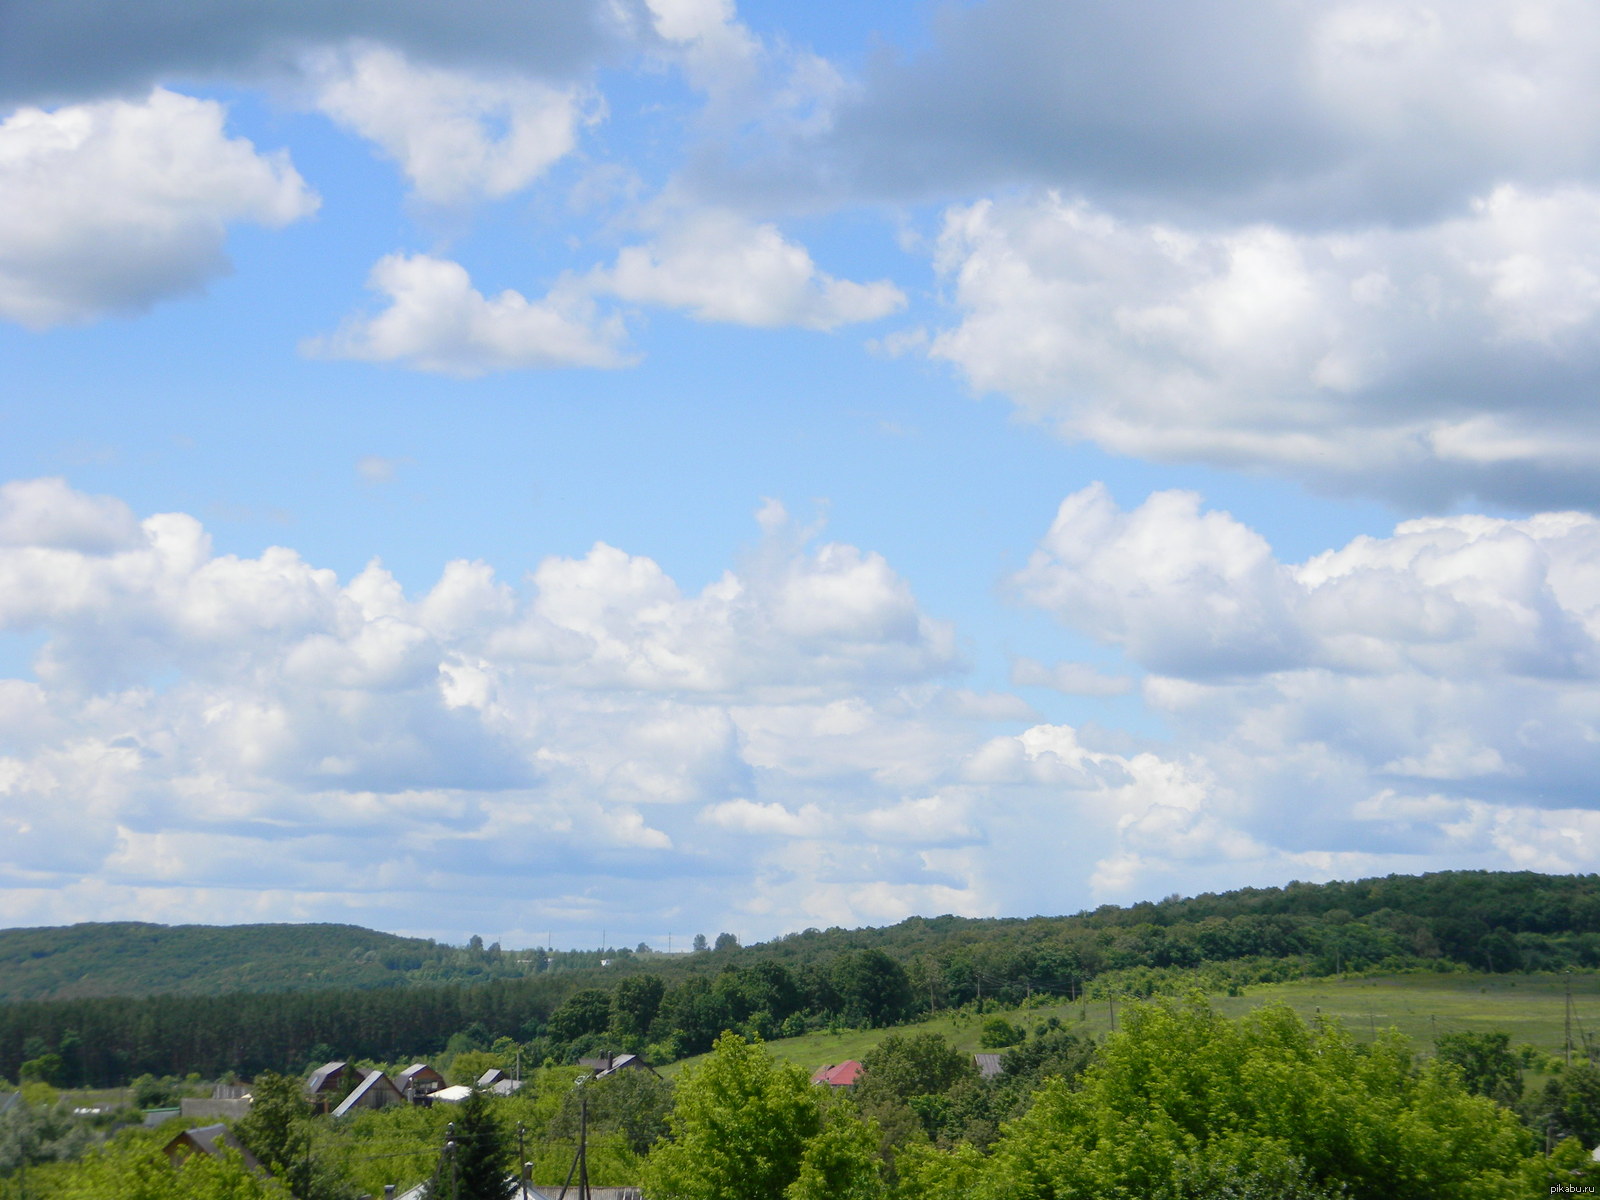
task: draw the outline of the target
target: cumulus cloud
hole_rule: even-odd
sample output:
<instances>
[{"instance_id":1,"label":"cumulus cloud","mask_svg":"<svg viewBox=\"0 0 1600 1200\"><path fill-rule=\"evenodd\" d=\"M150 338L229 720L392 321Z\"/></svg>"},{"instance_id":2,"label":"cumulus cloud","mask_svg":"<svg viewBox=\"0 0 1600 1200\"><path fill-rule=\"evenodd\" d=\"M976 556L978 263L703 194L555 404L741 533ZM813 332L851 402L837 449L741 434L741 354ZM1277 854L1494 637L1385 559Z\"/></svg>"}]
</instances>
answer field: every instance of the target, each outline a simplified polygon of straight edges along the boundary
<instances>
[{"instance_id":1,"label":"cumulus cloud","mask_svg":"<svg viewBox=\"0 0 1600 1200\"><path fill-rule=\"evenodd\" d=\"M1142 457L1283 470L1326 486L1371 490L1416 502L1473 492L1524 505L1534 496L1591 504L1600 433L1587 400L1600 378L1600 193L1576 187L1535 193L1508 184L1482 196L1460 215L1427 226L1299 235L1264 224L1211 230L1119 219L1089 204L1053 195L952 209L939 240L936 265L952 284L961 322L937 335L928 352L954 364L980 389L1004 392L1032 417L1071 437Z\"/></svg>"},{"instance_id":2,"label":"cumulus cloud","mask_svg":"<svg viewBox=\"0 0 1600 1200\"><path fill-rule=\"evenodd\" d=\"M1546 513L1519 520L1466 516L1403 521L1388 538L1364 537L1296 564L1279 562L1261 537L1225 513L1205 511L1192 493L1160 493L1127 512L1097 486L1068 497L1028 565L1012 579L1019 596L1126 654L1149 672L1143 699L1173 725L1175 742L1158 761L1126 760L1129 773L1164 781L1147 792L1155 807L1130 792L1128 820L1119 825L1120 865L1105 878L1129 878L1209 844L1223 859L1358 868L1392 854L1411 864L1557 862L1575 870L1592 843L1591 764L1600 718L1594 697L1600 654L1600 521L1581 513ZM972 760L974 778L1001 780L1036 772L1035 759L1000 739Z\"/></svg>"},{"instance_id":3,"label":"cumulus cloud","mask_svg":"<svg viewBox=\"0 0 1600 1200\"><path fill-rule=\"evenodd\" d=\"M635 41L649 26L632 5L599 1L534 6L509 0L461 0L444 9L428 0L332 0L314 5L272 4L242 10L233 0L179 0L159 5L127 5L111 0L64 0L56 4L10 6L5 15L7 35L0 43L0 99L27 102L58 102L143 90L167 77L259 77L272 72L292 72L306 51L359 39L386 44L416 60L447 66L513 70L551 79L573 78Z\"/></svg>"},{"instance_id":4,"label":"cumulus cloud","mask_svg":"<svg viewBox=\"0 0 1600 1200\"><path fill-rule=\"evenodd\" d=\"M109 313L141 311L159 300L197 290L230 268L224 249L228 225L241 221L277 227L310 215L319 202L282 152L263 155L247 140L226 136L224 106L158 88L140 101L117 100L56 109L21 108L0 124L0 315L36 329L91 320Z\"/></svg>"},{"instance_id":5,"label":"cumulus cloud","mask_svg":"<svg viewBox=\"0 0 1600 1200\"><path fill-rule=\"evenodd\" d=\"M562 286L534 302L510 288L490 298L475 289L465 268L456 262L423 254L392 254L377 262L369 278L369 288L386 296L388 307L376 315L350 318L333 334L306 340L302 352L314 357L343 358L374 362L399 362L419 370L468 377L508 369L562 367L615 368L630 361L622 348L626 336L618 317L598 315L590 297L579 288Z\"/></svg>"},{"instance_id":6,"label":"cumulus cloud","mask_svg":"<svg viewBox=\"0 0 1600 1200\"><path fill-rule=\"evenodd\" d=\"M798 530L775 505L763 511L764 534L742 562L696 594L685 593L654 561L599 544L583 557L546 559L520 589L499 581L485 563L452 563L429 591L413 597L377 562L346 580L281 546L253 558L216 554L202 525L182 513L137 518L119 501L77 493L56 479L0 487L0 631L42 635L32 680L0 680L0 905L9 916L40 913L34 887L82 898L93 891L295 886L342 911L365 895L426 887L448 908L491 876L506 882L509 905L539 904L550 922L598 877L621 881L607 911L652 932L672 905L725 913L741 902L718 881L766 870L795 836L833 845L882 826L914 849L921 819L930 844L945 845L964 828L951 801L923 785L956 768L964 719L941 708L942 680L959 666L951 628L921 613L909 589L881 557ZM913 886L933 868L896 860L895 880ZM820 863L805 878L829 894L859 886L822 879ZM236 917L255 902L240 895L211 911ZM940 887L971 886L939 869Z\"/></svg>"},{"instance_id":7,"label":"cumulus cloud","mask_svg":"<svg viewBox=\"0 0 1600 1200\"><path fill-rule=\"evenodd\" d=\"M591 119L592 99L577 85L557 86L515 75L491 78L409 62L401 53L380 46L366 45L339 53L325 52L310 57L318 106L332 118L376 143L403 171L421 200L444 205L477 197L500 198L524 188L575 147L579 123Z\"/></svg>"},{"instance_id":8,"label":"cumulus cloud","mask_svg":"<svg viewBox=\"0 0 1600 1200\"><path fill-rule=\"evenodd\" d=\"M912 55L878 54L832 107L827 124L769 146L749 160L723 160L707 171L724 184L768 197L941 198L1021 184L1055 187L1136 207L1160 204L1232 220L1263 219L1304 227L1435 218L1510 178L1540 187L1595 178L1596 82L1589 65L1600 40L1600 17L1578 0L1520 7L1479 0L1453 5L1448 15L1415 4L1354 2L1299 6L1187 0L1164 7L1159 27L1115 0L1091 0L1068 7L1045 0L996 0L939 11L928 51Z\"/></svg>"},{"instance_id":9,"label":"cumulus cloud","mask_svg":"<svg viewBox=\"0 0 1600 1200\"><path fill-rule=\"evenodd\" d=\"M705 212L681 218L651 243L623 248L613 266L590 274L591 287L632 302L685 310L696 319L769 328L791 326L828 331L844 324L876 320L904 308L907 297L887 279L864 283L838 279L820 270L804 247L787 239L771 224L755 224L729 213Z\"/></svg>"}]
</instances>

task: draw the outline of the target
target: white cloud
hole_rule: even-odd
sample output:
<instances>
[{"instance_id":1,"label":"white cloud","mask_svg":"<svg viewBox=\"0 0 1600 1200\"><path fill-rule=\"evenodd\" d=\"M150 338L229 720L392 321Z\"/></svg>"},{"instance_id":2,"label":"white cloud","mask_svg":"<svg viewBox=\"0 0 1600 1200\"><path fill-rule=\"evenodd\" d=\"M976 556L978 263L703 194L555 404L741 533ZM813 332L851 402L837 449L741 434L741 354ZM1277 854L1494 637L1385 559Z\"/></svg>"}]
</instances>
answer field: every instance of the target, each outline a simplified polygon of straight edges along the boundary
<instances>
[{"instance_id":1,"label":"white cloud","mask_svg":"<svg viewBox=\"0 0 1600 1200\"><path fill-rule=\"evenodd\" d=\"M1097 901L1256 882L1466 865L1593 869L1600 839L1589 791L1600 724L1600 522L1580 514L1418 520L1297 563L1280 563L1257 534L1184 493L1160 494L1128 513L1096 487L1070 498L1015 586L1021 596L1123 652L1143 671L1142 693L1173 733L1166 745L1040 722L1002 697L962 690L954 629L923 614L903 579L879 556L799 528L775 501L760 510L761 539L731 569L697 592L686 592L653 560L600 544L581 557L549 558L518 588L483 563L452 563L428 592L409 596L378 562L345 580L280 547L251 558L215 554L203 527L182 513L135 519L124 505L46 479L0 487L0 632L38 631L37 679L0 682L0 909L12 919L74 919L141 900L158 913L178 894L234 917L347 917L410 928L457 930L493 880L485 929L596 920L654 938L684 921L769 934L817 923L879 921L922 911L1053 911ZM260 907L234 890L272 885L316 898ZM1081 684L1082 664L1033 665L1043 680ZM421 889L437 919L403 907ZM1016 722L997 737L972 719ZM1252 637L1271 650L1240 657Z\"/></svg>"},{"instance_id":2,"label":"white cloud","mask_svg":"<svg viewBox=\"0 0 1600 1200\"><path fill-rule=\"evenodd\" d=\"M414 63L395 50L369 44L339 53L323 52L310 58L307 71L316 82L317 104L328 116L374 142L399 164L419 197L434 204L451 204L478 197L499 198L524 189L576 146L578 125L595 120L595 102L587 90L573 85L557 86L520 76L489 77Z\"/></svg>"},{"instance_id":3,"label":"white cloud","mask_svg":"<svg viewBox=\"0 0 1600 1200\"><path fill-rule=\"evenodd\" d=\"M1106 697L1126 694L1133 689L1134 682L1131 678L1104 674L1088 664L1077 662L1059 662L1050 666L1028 657L1019 657L1013 660L1010 677L1015 686L1043 686L1071 695Z\"/></svg>"},{"instance_id":4,"label":"white cloud","mask_svg":"<svg viewBox=\"0 0 1600 1200\"><path fill-rule=\"evenodd\" d=\"M1353 865L1348 855L1408 855L1411 866L1581 861L1591 843L1593 747L1600 736L1600 521L1580 513L1551 513L1518 520L1463 516L1402 522L1388 538L1365 537L1297 564L1279 562L1259 536L1224 513L1202 511L1193 494L1161 492L1127 513L1096 486L1068 498L1032 560L1013 580L1021 595L1085 633L1120 648L1147 671L1143 697L1175 730L1174 747L1148 766L1128 760L1131 775L1156 781L1119 824L1118 879L1133 860L1152 866L1204 857L1240 862ZM1022 779L1031 760L999 739L974 758L970 774L985 779ZM1082 750L1070 746L1063 762L1083 762Z\"/></svg>"},{"instance_id":5,"label":"white cloud","mask_svg":"<svg viewBox=\"0 0 1600 1200\"><path fill-rule=\"evenodd\" d=\"M0 123L0 316L37 329L92 320L110 313L141 311L157 301L197 290L230 268L224 249L228 224L247 221L275 228L312 214L319 202L282 152L262 155L249 141L225 135L225 107L158 88L139 102L116 100L56 109L22 108Z\"/></svg>"},{"instance_id":6,"label":"white cloud","mask_svg":"<svg viewBox=\"0 0 1600 1200\"><path fill-rule=\"evenodd\" d=\"M589 281L592 288L632 302L685 310L696 319L771 328L787 326L829 331L845 324L876 320L904 308L906 296L888 280L861 283L836 278L818 269L805 247L788 240L771 224L756 224L728 213L704 212L679 219L651 243L623 248L612 267L592 272Z\"/></svg>"},{"instance_id":7,"label":"white cloud","mask_svg":"<svg viewBox=\"0 0 1600 1200\"><path fill-rule=\"evenodd\" d=\"M197 896L235 888L298 887L334 914L425 890L440 912L453 912L492 875L505 895L504 922L534 905L548 923L599 877L611 881L603 910L649 933L675 904L717 914L758 898L757 880L796 836L823 846L808 888L870 827L897 825L904 852L866 879L963 891L975 883L917 863L916 850L957 836L940 793L903 787L958 765L961 721L945 714L940 679L957 666L952 629L925 616L884 559L798 530L775 503L762 510L763 536L742 564L696 594L686 594L653 561L600 545L581 558L548 558L520 591L498 581L486 563L451 563L428 593L410 597L378 562L345 581L280 547L252 559L214 553L203 527L182 513L135 519L124 505L43 479L0 487L0 633L38 630L37 680L0 680L0 910L12 917L44 911L33 888L118 904L160 888ZM226 896L207 911L238 915L249 905ZM270 916L305 915L280 899ZM418 928L416 911L384 920Z\"/></svg>"},{"instance_id":8,"label":"white cloud","mask_svg":"<svg viewBox=\"0 0 1600 1200\"><path fill-rule=\"evenodd\" d=\"M816 806L810 805L797 812L792 812L779 803L760 804L744 797L709 806L701 812L701 820L727 829L754 834L773 834L788 837L817 837L829 832L831 823Z\"/></svg>"},{"instance_id":9,"label":"white cloud","mask_svg":"<svg viewBox=\"0 0 1600 1200\"><path fill-rule=\"evenodd\" d=\"M374 316L349 318L334 334L307 340L301 348L309 356L403 363L416 369L465 377L509 369L564 367L615 368L630 361L622 349L625 336L619 318L598 316L590 298L581 290L563 285L536 302L511 289L489 298L476 290L461 264L427 255L391 254L376 263L368 286L388 298L388 307Z\"/></svg>"},{"instance_id":10,"label":"white cloud","mask_svg":"<svg viewBox=\"0 0 1600 1200\"><path fill-rule=\"evenodd\" d=\"M1281 470L1326 485L1435 499L1476 491L1527 504L1530 487L1592 503L1600 435L1588 401L1600 374L1600 192L1574 187L1539 192L1506 185L1475 199L1468 211L1412 228L1299 234L1269 225L1204 228L1120 219L1089 204L1051 196L950 209L937 248L938 270L953 282L961 320L935 337L929 352L956 365L977 388L1006 393L1031 417L1071 437L1140 457Z\"/></svg>"},{"instance_id":11,"label":"white cloud","mask_svg":"<svg viewBox=\"0 0 1600 1200\"><path fill-rule=\"evenodd\" d=\"M1428 221L1511 179L1539 188L1597 179L1600 96L1592 66L1600 40L1600 16L1581 0L1520 4L1466 0L1441 9L1391 0L1277 6L1180 0L1164 5L1159 26L1115 0L1090 0L1067 7L1049 0L994 0L939 11L928 50L876 56L834 105L827 124L753 150L748 161L722 161L723 182L769 196L935 200L1022 185L1057 187L1126 208L1198 211L1231 223L1260 220L1303 228Z\"/></svg>"},{"instance_id":12,"label":"white cloud","mask_svg":"<svg viewBox=\"0 0 1600 1200\"><path fill-rule=\"evenodd\" d=\"M652 25L657 36L677 54L693 87L714 94L725 94L754 83L765 47L737 18L733 0L647 0Z\"/></svg>"}]
</instances>

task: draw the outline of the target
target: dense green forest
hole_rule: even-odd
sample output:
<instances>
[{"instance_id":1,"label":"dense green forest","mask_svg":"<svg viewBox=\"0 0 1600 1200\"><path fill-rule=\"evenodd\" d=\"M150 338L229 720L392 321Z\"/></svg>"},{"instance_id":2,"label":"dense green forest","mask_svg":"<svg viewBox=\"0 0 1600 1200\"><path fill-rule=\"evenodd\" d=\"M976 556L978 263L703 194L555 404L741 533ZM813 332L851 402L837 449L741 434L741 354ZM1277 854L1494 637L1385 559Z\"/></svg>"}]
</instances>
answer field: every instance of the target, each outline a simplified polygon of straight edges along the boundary
<instances>
[{"instance_id":1,"label":"dense green forest","mask_svg":"<svg viewBox=\"0 0 1600 1200\"><path fill-rule=\"evenodd\" d=\"M498 945L483 948L480 938L461 948L339 924L258 924L231 926L178 925L120 922L0 930L0 1002L36 999L72 999L97 996L198 995L420 985L520 977L554 965L598 964L599 954L534 950L503 953Z\"/></svg>"},{"instance_id":2,"label":"dense green forest","mask_svg":"<svg viewBox=\"0 0 1600 1200\"><path fill-rule=\"evenodd\" d=\"M835 1025L886 1026L935 1010L991 1000L1012 1004L1033 993L1150 996L1197 976L1218 990L1254 982L1365 969L1472 969L1502 972L1600 966L1600 877L1478 872L1449 873L1241 891L1094 910L1073 916L1014 919L915 918L881 929L806 931L745 948L724 934L710 950L675 956L617 951L556 956L473 945L457 949L337 926L177 927L156 935L161 961L211 955L259 987L297 990L130 996L94 995L0 1003L0 1075L15 1079L42 1059L58 1084L119 1084L134 1076L297 1071L323 1057L390 1059L437 1052L456 1034L485 1045L509 1037L535 1061L567 1062L602 1048L642 1051L658 1062L705 1051L725 1028L771 1039ZM151 926L95 926L27 932L46 964L53 934L83 993L112 991L119 977L134 991L150 992L152 975L128 967L108 945L106 972L86 962L89 945L146 937ZM350 968L372 970L350 986L313 988L319 970L330 983ZM408 986L375 987L385 973ZM193 991L200 975L193 969L180 976ZM296 958L290 933L307 949Z\"/></svg>"}]
</instances>

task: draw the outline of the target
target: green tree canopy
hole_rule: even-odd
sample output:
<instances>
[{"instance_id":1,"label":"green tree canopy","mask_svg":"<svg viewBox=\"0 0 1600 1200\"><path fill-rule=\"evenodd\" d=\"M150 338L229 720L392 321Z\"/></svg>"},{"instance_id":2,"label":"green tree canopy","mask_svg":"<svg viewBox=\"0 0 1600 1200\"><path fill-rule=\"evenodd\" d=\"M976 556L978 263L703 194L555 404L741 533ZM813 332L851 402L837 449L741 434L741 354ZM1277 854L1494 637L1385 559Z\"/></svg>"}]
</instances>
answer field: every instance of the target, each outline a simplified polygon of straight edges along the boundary
<instances>
[{"instance_id":1,"label":"green tree canopy","mask_svg":"<svg viewBox=\"0 0 1600 1200\"><path fill-rule=\"evenodd\" d=\"M1337 1024L1308 1025L1286 1006L1266 1007L1232 1022L1198 1001L1131 1006L1122 1032L1110 1039L1075 1091L1059 1078L1046 1082L1029 1112L1006 1128L991 1157L976 1168L978 1186L967 1194L985 1198L1131 1200L1157 1196L1183 1200L1235 1194L1301 1200L1339 1193L1353 1200L1502 1200L1524 1194L1530 1139L1508 1111L1465 1091L1456 1072L1432 1066L1417 1069L1398 1035L1360 1046ZM912 1193L942 1198L938 1181L962 1175L924 1154L916 1162Z\"/></svg>"},{"instance_id":2,"label":"green tree canopy","mask_svg":"<svg viewBox=\"0 0 1600 1200\"><path fill-rule=\"evenodd\" d=\"M823 1130L822 1089L814 1088L801 1067L775 1061L761 1042L748 1042L737 1034L724 1033L704 1061L686 1070L676 1083L674 1107L669 1118L670 1140L658 1146L648 1159L642 1191L653 1200L776 1200L799 1178L808 1146Z\"/></svg>"},{"instance_id":3,"label":"green tree canopy","mask_svg":"<svg viewBox=\"0 0 1600 1200\"><path fill-rule=\"evenodd\" d=\"M1509 1034L1498 1031L1479 1032L1461 1031L1441 1035L1436 1041L1437 1058L1442 1062L1452 1064L1461 1071L1464 1084L1472 1094L1488 1097L1507 1106L1515 1105L1522 1095L1523 1087L1519 1058L1511 1049Z\"/></svg>"}]
</instances>

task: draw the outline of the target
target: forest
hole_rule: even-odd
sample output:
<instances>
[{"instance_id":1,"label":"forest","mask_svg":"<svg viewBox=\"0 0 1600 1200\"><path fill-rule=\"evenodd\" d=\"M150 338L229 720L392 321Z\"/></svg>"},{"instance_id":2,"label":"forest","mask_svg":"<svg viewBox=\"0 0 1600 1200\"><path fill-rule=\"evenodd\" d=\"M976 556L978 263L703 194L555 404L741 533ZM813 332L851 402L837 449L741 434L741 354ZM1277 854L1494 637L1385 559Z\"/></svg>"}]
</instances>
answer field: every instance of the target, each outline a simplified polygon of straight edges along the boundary
<instances>
[{"instance_id":1,"label":"forest","mask_svg":"<svg viewBox=\"0 0 1600 1200\"><path fill-rule=\"evenodd\" d=\"M672 1082L640 1069L595 1079L572 1067L540 1067L510 1096L474 1091L463 1103L367 1110L340 1121L311 1114L299 1078L267 1073L255 1079L252 1110L231 1126L240 1149L170 1161L165 1152L181 1124L125 1128L92 1145L61 1107L16 1107L0 1116L0 1195L48 1200L351 1200L420 1184L429 1200L513 1200L521 1163L543 1195L552 1196L577 1165L581 1128L583 1175L595 1186L640 1186L647 1200L1434 1200L1509 1200L1593 1188L1600 1170L1585 1148L1600 1137L1600 1069L1576 1063L1528 1098L1504 1035L1456 1036L1419 1057L1395 1034L1359 1042L1336 1021L1305 1021L1285 1006L1267 1006L1230 1021L1196 995L1131 1003L1123 1027L1100 1042L1044 1025L1001 1058L1001 1073L989 1079L936 1033L892 1033L867 1055L853 1088L817 1086L802 1068L777 1060L762 1042L729 1031Z\"/></svg>"},{"instance_id":2,"label":"forest","mask_svg":"<svg viewBox=\"0 0 1600 1200\"><path fill-rule=\"evenodd\" d=\"M1013 1005L1031 994L1147 997L1198 983L1215 992L1260 982L1368 969L1526 971L1600 966L1600 877L1481 872L1442 873L1209 894L1058 917L1017 919L915 918L881 929L805 931L745 948L725 933L703 950L677 956L622 949L559 955L470 944L459 949L416 942L404 985L34 999L0 1004L0 1078L44 1077L62 1086L124 1084L139 1075L296 1073L334 1055L384 1061L439 1052L452 1036L470 1033L485 1044L507 1037L524 1046L530 1061L566 1063L603 1049L642 1052L660 1064L706 1051L724 1029L769 1039L840 1025L880 1027L987 1000ZM350 927L264 926L228 931L230 938L264 938L279 976L293 973L288 945L261 930L339 931ZM375 947L335 952L311 939L300 974L333 957L375 953ZM141 937L150 927L99 926L96 937ZM179 926L210 938L226 932ZM444 980L424 977L430 964ZM183 953L181 937L166 952Z\"/></svg>"}]
</instances>

